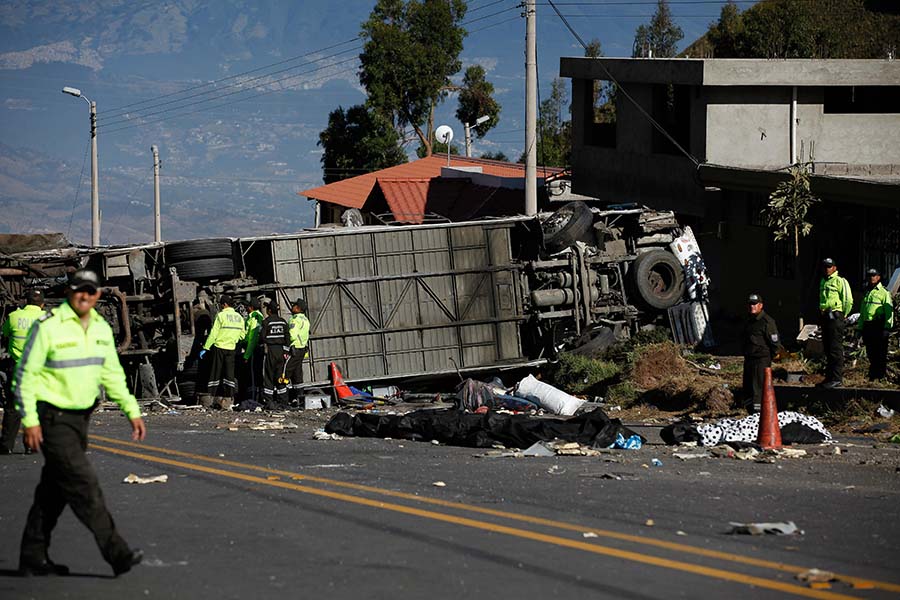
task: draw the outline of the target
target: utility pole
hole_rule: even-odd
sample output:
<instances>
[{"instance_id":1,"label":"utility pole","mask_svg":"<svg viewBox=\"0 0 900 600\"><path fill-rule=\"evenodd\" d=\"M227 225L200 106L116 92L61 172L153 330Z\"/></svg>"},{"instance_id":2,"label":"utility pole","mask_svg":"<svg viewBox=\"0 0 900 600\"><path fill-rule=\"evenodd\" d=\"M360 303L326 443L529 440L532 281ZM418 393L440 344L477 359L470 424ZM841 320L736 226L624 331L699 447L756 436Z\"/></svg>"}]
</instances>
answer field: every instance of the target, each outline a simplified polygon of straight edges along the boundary
<instances>
[{"instance_id":1,"label":"utility pole","mask_svg":"<svg viewBox=\"0 0 900 600\"><path fill-rule=\"evenodd\" d=\"M535 0L525 0L526 34L526 133L525 146L526 159L525 184L525 215L532 216L537 215L537 168L536 161L537 97L536 33L536 5Z\"/></svg>"},{"instance_id":2,"label":"utility pole","mask_svg":"<svg viewBox=\"0 0 900 600\"><path fill-rule=\"evenodd\" d=\"M97 126L97 110L95 101L90 101L90 112L91 154L91 199L92 221L92 246L97 248L100 244L100 223L99 194L98 167Z\"/></svg>"},{"instance_id":3,"label":"utility pole","mask_svg":"<svg viewBox=\"0 0 900 600\"><path fill-rule=\"evenodd\" d=\"M471 157L471 140L470 127L469 123L464 123L465 141L465 155L467 158Z\"/></svg>"},{"instance_id":4,"label":"utility pole","mask_svg":"<svg viewBox=\"0 0 900 600\"><path fill-rule=\"evenodd\" d=\"M152 144L151 149L153 156L154 168L154 215L155 219L154 224L154 241L158 243L161 242L161 228L160 205L160 198L159 175L160 165L158 147Z\"/></svg>"}]
</instances>

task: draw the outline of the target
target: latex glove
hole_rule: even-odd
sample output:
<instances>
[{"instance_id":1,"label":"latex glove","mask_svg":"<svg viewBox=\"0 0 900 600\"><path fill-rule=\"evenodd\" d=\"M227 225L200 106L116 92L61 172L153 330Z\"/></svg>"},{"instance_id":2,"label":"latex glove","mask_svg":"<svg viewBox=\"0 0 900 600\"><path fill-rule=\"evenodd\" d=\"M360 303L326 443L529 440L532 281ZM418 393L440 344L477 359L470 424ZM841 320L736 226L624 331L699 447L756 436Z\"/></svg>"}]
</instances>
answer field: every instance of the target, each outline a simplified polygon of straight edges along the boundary
<instances>
[{"instance_id":1,"label":"latex glove","mask_svg":"<svg viewBox=\"0 0 900 600\"><path fill-rule=\"evenodd\" d=\"M207 352L207 351L208 350L204 349L199 352L199 358L202 359Z\"/></svg>"}]
</instances>

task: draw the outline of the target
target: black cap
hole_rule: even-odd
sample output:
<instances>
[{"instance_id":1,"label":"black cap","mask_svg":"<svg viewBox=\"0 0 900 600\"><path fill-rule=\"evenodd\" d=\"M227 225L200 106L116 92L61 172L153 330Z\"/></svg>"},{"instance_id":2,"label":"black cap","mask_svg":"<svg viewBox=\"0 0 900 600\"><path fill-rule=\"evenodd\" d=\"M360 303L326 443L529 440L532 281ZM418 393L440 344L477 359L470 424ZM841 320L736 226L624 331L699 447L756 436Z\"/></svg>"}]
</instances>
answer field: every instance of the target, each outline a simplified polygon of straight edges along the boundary
<instances>
[{"instance_id":1,"label":"black cap","mask_svg":"<svg viewBox=\"0 0 900 600\"><path fill-rule=\"evenodd\" d=\"M42 290L36 289L32 289L26 293L25 297L28 304L35 305L39 305L43 304L44 300L44 294Z\"/></svg>"},{"instance_id":2,"label":"black cap","mask_svg":"<svg viewBox=\"0 0 900 600\"><path fill-rule=\"evenodd\" d=\"M230 294L224 293L220 296L219 300L220 304L225 305L225 304L232 305L233 301L232 297Z\"/></svg>"},{"instance_id":3,"label":"black cap","mask_svg":"<svg viewBox=\"0 0 900 600\"><path fill-rule=\"evenodd\" d=\"M835 264L832 258L826 258L822 260L822 266L826 268L832 267Z\"/></svg>"},{"instance_id":4,"label":"black cap","mask_svg":"<svg viewBox=\"0 0 900 600\"><path fill-rule=\"evenodd\" d=\"M880 275L880 273L878 269L874 268L869 268L866 273L867 276L873 276Z\"/></svg>"},{"instance_id":5,"label":"black cap","mask_svg":"<svg viewBox=\"0 0 900 600\"><path fill-rule=\"evenodd\" d=\"M100 281L98 276L95 272L85 269L75 271L69 283L69 289L73 291L88 291L91 293L95 293L100 287Z\"/></svg>"},{"instance_id":6,"label":"black cap","mask_svg":"<svg viewBox=\"0 0 900 600\"><path fill-rule=\"evenodd\" d=\"M755 304L762 303L763 301L762 297L758 294L754 293L749 295L748 299L748 303L752 305Z\"/></svg>"},{"instance_id":7,"label":"black cap","mask_svg":"<svg viewBox=\"0 0 900 600\"><path fill-rule=\"evenodd\" d=\"M301 311L302 312L306 312L307 308L307 305L305 300L301 298L297 298L292 304L292 306L294 306L298 307Z\"/></svg>"}]
</instances>

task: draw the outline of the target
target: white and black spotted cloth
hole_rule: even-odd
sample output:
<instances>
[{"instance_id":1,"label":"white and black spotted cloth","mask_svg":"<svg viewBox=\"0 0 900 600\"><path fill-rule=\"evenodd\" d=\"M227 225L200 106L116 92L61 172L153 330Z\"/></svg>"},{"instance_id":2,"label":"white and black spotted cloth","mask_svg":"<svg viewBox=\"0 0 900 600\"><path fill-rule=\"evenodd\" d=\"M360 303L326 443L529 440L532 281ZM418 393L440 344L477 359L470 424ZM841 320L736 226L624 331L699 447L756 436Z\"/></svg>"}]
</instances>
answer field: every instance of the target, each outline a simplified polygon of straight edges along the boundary
<instances>
[{"instance_id":1,"label":"white and black spotted cloth","mask_svg":"<svg viewBox=\"0 0 900 600\"><path fill-rule=\"evenodd\" d=\"M701 446L714 446L720 443L736 441L743 442L756 442L759 428L759 413L740 419L724 419L712 424L697 425L697 430L701 437ZM831 434L817 418L790 411L783 411L778 413L779 427L783 428L787 424L798 422L823 434L827 440L831 440Z\"/></svg>"}]
</instances>

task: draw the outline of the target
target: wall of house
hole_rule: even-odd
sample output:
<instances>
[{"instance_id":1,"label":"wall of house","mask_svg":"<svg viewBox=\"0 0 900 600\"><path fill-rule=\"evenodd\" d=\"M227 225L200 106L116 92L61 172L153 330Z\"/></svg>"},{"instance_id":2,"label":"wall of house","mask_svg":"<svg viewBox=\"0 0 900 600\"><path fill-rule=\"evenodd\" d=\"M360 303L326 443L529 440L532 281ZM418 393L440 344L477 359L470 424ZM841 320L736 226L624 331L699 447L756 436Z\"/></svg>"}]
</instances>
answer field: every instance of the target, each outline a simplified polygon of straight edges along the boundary
<instances>
[{"instance_id":1,"label":"wall of house","mask_svg":"<svg viewBox=\"0 0 900 600\"><path fill-rule=\"evenodd\" d=\"M706 108L706 161L716 164L753 168L777 168L790 164L790 116L791 88L764 88L738 86L734 87L704 87L702 93Z\"/></svg>"}]
</instances>

